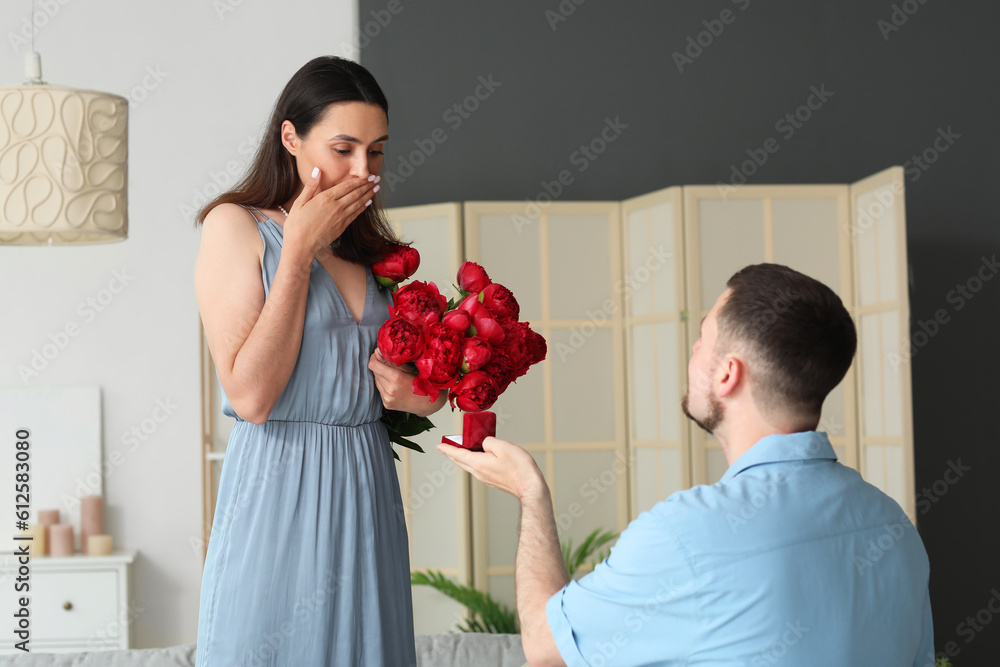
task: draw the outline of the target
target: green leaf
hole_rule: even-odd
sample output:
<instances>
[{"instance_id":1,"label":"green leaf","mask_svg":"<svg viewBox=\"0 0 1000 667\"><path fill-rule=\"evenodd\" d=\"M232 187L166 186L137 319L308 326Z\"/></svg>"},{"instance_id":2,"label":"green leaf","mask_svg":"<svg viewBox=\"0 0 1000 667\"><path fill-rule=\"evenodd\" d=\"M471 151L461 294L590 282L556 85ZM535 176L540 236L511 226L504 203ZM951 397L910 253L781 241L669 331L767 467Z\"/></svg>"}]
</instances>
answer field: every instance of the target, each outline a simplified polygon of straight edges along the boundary
<instances>
[{"instance_id":1,"label":"green leaf","mask_svg":"<svg viewBox=\"0 0 1000 667\"><path fill-rule=\"evenodd\" d=\"M434 428L434 424L426 417L421 417L407 412L392 410L384 410L381 420L386 426L390 442L394 443L424 454L424 449L408 438L430 430ZM398 454L393 450L394 459L400 460Z\"/></svg>"},{"instance_id":2,"label":"green leaf","mask_svg":"<svg viewBox=\"0 0 1000 667\"><path fill-rule=\"evenodd\" d=\"M517 614L505 605L494 600L490 594L478 590L471 586L454 582L438 571L427 571L411 572L411 584L430 586L466 607L471 614L457 629L463 632L474 632L520 634ZM571 539L562 545L562 550L567 569L571 577L597 552L603 561L606 555L597 551L615 539L618 534L598 529L589 534L579 546L574 550Z\"/></svg>"},{"instance_id":3,"label":"green leaf","mask_svg":"<svg viewBox=\"0 0 1000 667\"><path fill-rule=\"evenodd\" d=\"M409 449L424 453L424 451L419 445L408 439L402 436L395 436L391 441L395 443L405 447Z\"/></svg>"},{"instance_id":4,"label":"green leaf","mask_svg":"<svg viewBox=\"0 0 1000 667\"><path fill-rule=\"evenodd\" d=\"M425 585L430 586L466 607L471 613L464 626L460 625L459 630L465 632L481 632L507 634L520 634L516 613L506 606L496 601L488 594L467 585L454 582L439 571L411 572L411 584L416 585Z\"/></svg>"},{"instance_id":5,"label":"green leaf","mask_svg":"<svg viewBox=\"0 0 1000 667\"><path fill-rule=\"evenodd\" d=\"M596 551L617 537L616 533L596 529L586 537L577 549L573 549L572 539L562 545L562 552L567 571L570 577L574 577L581 567L586 563ZM604 559L603 554L599 554L602 556L597 562Z\"/></svg>"},{"instance_id":6,"label":"green leaf","mask_svg":"<svg viewBox=\"0 0 1000 667\"><path fill-rule=\"evenodd\" d=\"M391 435L414 436L430 430L434 428L433 422L428 418L401 411L389 410L385 410L382 419Z\"/></svg>"}]
</instances>

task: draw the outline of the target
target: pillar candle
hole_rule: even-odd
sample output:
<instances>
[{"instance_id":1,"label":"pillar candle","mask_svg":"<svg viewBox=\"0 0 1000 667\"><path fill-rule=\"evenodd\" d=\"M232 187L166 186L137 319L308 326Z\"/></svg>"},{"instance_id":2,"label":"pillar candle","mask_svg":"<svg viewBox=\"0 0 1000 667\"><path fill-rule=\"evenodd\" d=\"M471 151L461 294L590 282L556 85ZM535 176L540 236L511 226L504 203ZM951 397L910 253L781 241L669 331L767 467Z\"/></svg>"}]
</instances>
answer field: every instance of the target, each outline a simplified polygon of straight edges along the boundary
<instances>
[{"instance_id":1,"label":"pillar candle","mask_svg":"<svg viewBox=\"0 0 1000 667\"><path fill-rule=\"evenodd\" d=\"M58 524L60 519L60 511L57 509L52 509L50 510L38 510L38 523L45 525L49 525Z\"/></svg>"},{"instance_id":2,"label":"pillar candle","mask_svg":"<svg viewBox=\"0 0 1000 667\"><path fill-rule=\"evenodd\" d=\"M104 533L104 518L103 497L99 495L91 495L81 497L81 507L80 511L81 523L81 551L87 552L88 548L88 537L91 535L99 535Z\"/></svg>"},{"instance_id":3,"label":"pillar candle","mask_svg":"<svg viewBox=\"0 0 1000 667\"><path fill-rule=\"evenodd\" d=\"M29 537L33 539L14 540L14 550L19 551L20 546L25 546L28 552L29 557L33 558L45 555L45 525L34 523L28 525L27 529L23 531L19 531L15 536L25 538Z\"/></svg>"},{"instance_id":4,"label":"pillar candle","mask_svg":"<svg viewBox=\"0 0 1000 667\"><path fill-rule=\"evenodd\" d=\"M60 519L60 513L58 509L53 509L49 510L38 510L37 514L38 518L38 523L44 525L45 535L46 553L50 553L52 542L50 529L51 525L58 524Z\"/></svg>"},{"instance_id":5,"label":"pillar candle","mask_svg":"<svg viewBox=\"0 0 1000 667\"><path fill-rule=\"evenodd\" d=\"M112 554L112 536L100 534L98 535L89 535L87 542L87 554L91 556L108 555Z\"/></svg>"},{"instance_id":6,"label":"pillar candle","mask_svg":"<svg viewBox=\"0 0 1000 667\"><path fill-rule=\"evenodd\" d=\"M74 545L73 525L69 524L55 524L49 527L49 535L48 539L49 555L54 556L74 556Z\"/></svg>"}]
</instances>

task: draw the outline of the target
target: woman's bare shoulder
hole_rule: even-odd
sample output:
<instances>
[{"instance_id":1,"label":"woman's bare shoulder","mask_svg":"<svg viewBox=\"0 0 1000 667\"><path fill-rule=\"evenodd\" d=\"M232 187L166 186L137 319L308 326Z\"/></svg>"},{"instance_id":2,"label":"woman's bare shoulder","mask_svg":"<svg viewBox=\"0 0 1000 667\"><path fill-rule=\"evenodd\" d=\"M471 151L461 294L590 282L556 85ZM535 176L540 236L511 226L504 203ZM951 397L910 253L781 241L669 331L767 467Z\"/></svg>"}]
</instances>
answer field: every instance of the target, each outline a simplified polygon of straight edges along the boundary
<instances>
[{"instance_id":1,"label":"woman's bare shoulder","mask_svg":"<svg viewBox=\"0 0 1000 667\"><path fill-rule=\"evenodd\" d=\"M223 203L215 206L207 213L202 226L203 232L215 235L258 236L256 220L256 214L238 204L232 203Z\"/></svg>"},{"instance_id":2,"label":"woman's bare shoulder","mask_svg":"<svg viewBox=\"0 0 1000 667\"><path fill-rule=\"evenodd\" d=\"M198 269L213 267L217 270L230 271L236 266L259 269L264 250L264 244L253 214L242 206L230 203L216 205L206 216L202 226L200 243L196 266L196 276L207 272Z\"/></svg>"},{"instance_id":3,"label":"woman's bare shoulder","mask_svg":"<svg viewBox=\"0 0 1000 667\"><path fill-rule=\"evenodd\" d=\"M238 204L220 204L206 214L201 231L201 247L213 249L223 246L240 253L244 253L252 246L259 257L264 249L264 244L257 226L255 215Z\"/></svg>"}]
</instances>

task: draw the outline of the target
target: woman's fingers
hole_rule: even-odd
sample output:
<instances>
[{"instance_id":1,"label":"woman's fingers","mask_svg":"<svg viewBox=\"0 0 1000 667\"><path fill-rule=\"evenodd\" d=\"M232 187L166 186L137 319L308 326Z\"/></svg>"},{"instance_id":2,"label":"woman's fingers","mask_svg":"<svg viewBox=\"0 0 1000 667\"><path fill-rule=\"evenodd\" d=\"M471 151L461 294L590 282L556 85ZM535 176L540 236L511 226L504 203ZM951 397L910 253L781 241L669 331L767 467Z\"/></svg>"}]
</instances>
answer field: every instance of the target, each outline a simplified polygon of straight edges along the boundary
<instances>
[{"instance_id":1,"label":"woman's fingers","mask_svg":"<svg viewBox=\"0 0 1000 667\"><path fill-rule=\"evenodd\" d=\"M413 375L385 361L376 349L369 358L368 368L372 371L377 389L382 397L383 405L387 408L413 412L413 399L412 391Z\"/></svg>"},{"instance_id":2,"label":"woman's fingers","mask_svg":"<svg viewBox=\"0 0 1000 667\"><path fill-rule=\"evenodd\" d=\"M361 213L371 200L373 193L374 184L370 181L358 178L349 180L328 189L316 198L322 200L322 214L328 220L335 239Z\"/></svg>"},{"instance_id":3,"label":"woman's fingers","mask_svg":"<svg viewBox=\"0 0 1000 667\"><path fill-rule=\"evenodd\" d=\"M318 189L321 178L321 172L319 167L314 167L310 179L304 186L302 191L299 196L293 204L293 210L300 207L313 198Z\"/></svg>"},{"instance_id":4,"label":"woman's fingers","mask_svg":"<svg viewBox=\"0 0 1000 667\"><path fill-rule=\"evenodd\" d=\"M320 192L321 170L317 166L293 204L285 225L284 241L303 244L314 252L334 242L371 202L377 185L374 181L363 178L350 178Z\"/></svg>"},{"instance_id":5,"label":"woman's fingers","mask_svg":"<svg viewBox=\"0 0 1000 667\"><path fill-rule=\"evenodd\" d=\"M396 369L377 358L375 352L370 357L368 366L375 378L376 384L381 393L389 389L395 378L393 374Z\"/></svg>"},{"instance_id":6,"label":"woman's fingers","mask_svg":"<svg viewBox=\"0 0 1000 667\"><path fill-rule=\"evenodd\" d=\"M384 371L385 365L377 355L377 350L370 355L368 367L378 379L384 375Z\"/></svg>"},{"instance_id":7,"label":"woman's fingers","mask_svg":"<svg viewBox=\"0 0 1000 667\"><path fill-rule=\"evenodd\" d=\"M345 204L353 203L360 200L363 206L364 201L371 198L374 190L375 184L371 181L361 178L350 178L330 188L323 193L328 199L328 202L333 201L340 201Z\"/></svg>"}]
</instances>

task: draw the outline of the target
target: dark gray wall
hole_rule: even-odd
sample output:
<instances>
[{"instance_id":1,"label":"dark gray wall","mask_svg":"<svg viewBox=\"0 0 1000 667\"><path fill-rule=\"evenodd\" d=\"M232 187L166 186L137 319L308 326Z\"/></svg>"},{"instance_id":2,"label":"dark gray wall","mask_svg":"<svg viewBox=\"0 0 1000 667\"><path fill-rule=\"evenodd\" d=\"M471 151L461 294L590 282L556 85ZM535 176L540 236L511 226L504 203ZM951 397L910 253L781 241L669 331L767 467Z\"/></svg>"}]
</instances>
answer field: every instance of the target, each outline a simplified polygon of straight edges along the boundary
<instances>
[{"instance_id":1,"label":"dark gray wall","mask_svg":"<svg viewBox=\"0 0 1000 667\"><path fill-rule=\"evenodd\" d=\"M951 643L957 667L992 664L1000 651L1000 615L982 611L1000 586L1000 490L996 419L998 404L996 348L1000 279L970 285L979 292L956 291L979 273L994 276L982 263L1000 251L997 205L998 93L1000 4L983 2L930 0L885 1L855 0L822 3L794 1L631 2L590 0L477 2L461 1L361 0L360 27L375 37L362 37L361 61L377 76L390 100L390 150L384 172L405 178L383 178L390 206L452 201L536 199L563 169L573 176L561 197L570 200L619 200L672 185L724 182L752 151L773 136L779 148L748 180L752 183L848 183L892 165L907 165L906 196L913 333L940 310L947 321L925 338L912 359L919 523L931 562L937 650ZM728 8L732 21L680 72L674 56ZM775 124L808 100L814 86L833 93L799 129ZM594 161L575 152L599 136L608 117L627 125ZM452 106L476 94L480 76L500 83L467 106L476 108L460 123ZM945 152L933 149L940 130L954 134ZM414 151L420 164L410 173L398 160ZM575 9L564 20L549 24L558 7ZM917 165L913 157L927 151L934 164ZM970 468L960 476L947 472L951 463Z\"/></svg>"}]
</instances>

